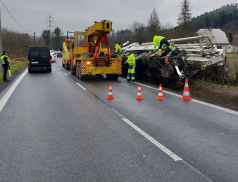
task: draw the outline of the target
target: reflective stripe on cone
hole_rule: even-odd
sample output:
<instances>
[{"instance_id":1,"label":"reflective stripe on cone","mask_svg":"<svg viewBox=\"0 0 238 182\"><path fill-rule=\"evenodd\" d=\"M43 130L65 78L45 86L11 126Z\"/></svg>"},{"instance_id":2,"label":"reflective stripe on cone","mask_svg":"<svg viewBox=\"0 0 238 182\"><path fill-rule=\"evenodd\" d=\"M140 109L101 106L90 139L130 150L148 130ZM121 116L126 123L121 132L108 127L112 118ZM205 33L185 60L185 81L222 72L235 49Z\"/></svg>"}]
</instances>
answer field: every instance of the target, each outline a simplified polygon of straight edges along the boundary
<instances>
[{"instance_id":1,"label":"reflective stripe on cone","mask_svg":"<svg viewBox=\"0 0 238 182\"><path fill-rule=\"evenodd\" d=\"M180 99L183 100L191 100L189 89L188 83L188 79L186 77L185 84L182 98Z\"/></svg>"},{"instance_id":2,"label":"reflective stripe on cone","mask_svg":"<svg viewBox=\"0 0 238 182\"><path fill-rule=\"evenodd\" d=\"M112 91L112 86L110 82L109 86L108 97L107 95L106 99L114 99Z\"/></svg>"},{"instance_id":3,"label":"reflective stripe on cone","mask_svg":"<svg viewBox=\"0 0 238 182\"><path fill-rule=\"evenodd\" d=\"M143 99L141 89L141 87L139 83L138 86L137 97L134 99L138 100L142 100Z\"/></svg>"}]
</instances>

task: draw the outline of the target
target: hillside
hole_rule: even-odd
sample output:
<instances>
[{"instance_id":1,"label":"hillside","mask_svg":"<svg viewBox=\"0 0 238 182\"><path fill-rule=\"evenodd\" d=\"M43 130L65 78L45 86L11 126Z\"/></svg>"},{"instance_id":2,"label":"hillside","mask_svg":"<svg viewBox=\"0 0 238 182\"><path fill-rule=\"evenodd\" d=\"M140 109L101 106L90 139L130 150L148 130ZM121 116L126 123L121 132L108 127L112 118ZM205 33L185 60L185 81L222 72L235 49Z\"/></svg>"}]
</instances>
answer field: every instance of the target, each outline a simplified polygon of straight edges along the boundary
<instances>
[{"instance_id":1,"label":"hillside","mask_svg":"<svg viewBox=\"0 0 238 182\"><path fill-rule=\"evenodd\" d=\"M210 12L207 12L201 15L194 18L193 19L193 27L195 32L202 28L218 28L222 30L228 35L230 34L231 38L230 39L232 43L232 39L235 34L238 34L238 28L237 30L238 24L238 3L235 4L229 4L218 9L216 9Z\"/></svg>"}]
</instances>

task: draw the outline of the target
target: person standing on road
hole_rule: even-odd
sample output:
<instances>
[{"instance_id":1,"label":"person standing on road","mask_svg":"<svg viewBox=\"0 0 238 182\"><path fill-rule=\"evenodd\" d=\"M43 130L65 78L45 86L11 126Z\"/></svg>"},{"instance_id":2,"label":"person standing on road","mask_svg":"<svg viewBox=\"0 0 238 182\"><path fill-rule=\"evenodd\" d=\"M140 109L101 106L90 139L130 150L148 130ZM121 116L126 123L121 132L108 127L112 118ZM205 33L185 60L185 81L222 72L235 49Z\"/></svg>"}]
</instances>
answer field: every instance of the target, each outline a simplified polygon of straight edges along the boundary
<instances>
[{"instance_id":1,"label":"person standing on road","mask_svg":"<svg viewBox=\"0 0 238 182\"><path fill-rule=\"evenodd\" d=\"M3 80L4 82L8 82L10 80L7 80L7 76L6 78L8 68L10 68L9 65L9 59L7 55L7 51L3 51L3 55L1 57L3 69L4 71L3 76Z\"/></svg>"},{"instance_id":2,"label":"person standing on road","mask_svg":"<svg viewBox=\"0 0 238 182\"><path fill-rule=\"evenodd\" d=\"M128 65L127 83L128 82L130 82L130 79L133 83L135 80L135 69L136 65L134 53L133 53L128 57L127 61Z\"/></svg>"},{"instance_id":3,"label":"person standing on road","mask_svg":"<svg viewBox=\"0 0 238 182\"><path fill-rule=\"evenodd\" d=\"M156 51L156 46L158 46L158 52L159 50L158 56L161 56L162 54L162 48L163 44L164 44L168 45L166 46L169 47L171 51L175 51L175 48L171 45L170 44L165 37L161 36L154 35L156 36L153 37L154 51L155 53Z\"/></svg>"}]
</instances>

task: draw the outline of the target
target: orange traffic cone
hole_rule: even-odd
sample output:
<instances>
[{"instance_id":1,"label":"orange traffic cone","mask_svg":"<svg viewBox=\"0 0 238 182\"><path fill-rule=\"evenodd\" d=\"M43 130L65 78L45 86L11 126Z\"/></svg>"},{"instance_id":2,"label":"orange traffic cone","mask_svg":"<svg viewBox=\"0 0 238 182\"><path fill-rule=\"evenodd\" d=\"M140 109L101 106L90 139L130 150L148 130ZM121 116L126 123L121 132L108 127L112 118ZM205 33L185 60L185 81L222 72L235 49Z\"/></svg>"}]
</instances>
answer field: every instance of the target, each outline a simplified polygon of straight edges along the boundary
<instances>
[{"instance_id":1,"label":"orange traffic cone","mask_svg":"<svg viewBox=\"0 0 238 182\"><path fill-rule=\"evenodd\" d=\"M107 95L106 99L114 99L112 91L112 86L110 82L109 86L108 97Z\"/></svg>"},{"instance_id":2,"label":"orange traffic cone","mask_svg":"<svg viewBox=\"0 0 238 182\"><path fill-rule=\"evenodd\" d=\"M141 87L139 83L138 85L138 88L137 97L134 99L141 100L143 99L141 91Z\"/></svg>"},{"instance_id":3,"label":"orange traffic cone","mask_svg":"<svg viewBox=\"0 0 238 182\"><path fill-rule=\"evenodd\" d=\"M186 77L185 83L183 95L181 99L182 100L191 100L190 94L189 91L188 80Z\"/></svg>"},{"instance_id":4,"label":"orange traffic cone","mask_svg":"<svg viewBox=\"0 0 238 182\"><path fill-rule=\"evenodd\" d=\"M162 88L162 85L160 83L159 88L157 100L164 100Z\"/></svg>"}]
</instances>

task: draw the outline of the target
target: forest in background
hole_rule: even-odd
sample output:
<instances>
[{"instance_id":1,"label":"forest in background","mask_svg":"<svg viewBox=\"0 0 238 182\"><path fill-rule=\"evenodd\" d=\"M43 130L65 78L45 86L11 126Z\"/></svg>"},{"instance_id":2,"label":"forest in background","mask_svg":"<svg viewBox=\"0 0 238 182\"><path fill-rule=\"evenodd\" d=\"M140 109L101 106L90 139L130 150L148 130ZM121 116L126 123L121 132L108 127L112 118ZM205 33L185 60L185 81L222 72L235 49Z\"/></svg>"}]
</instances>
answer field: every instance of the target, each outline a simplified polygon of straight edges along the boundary
<instances>
[{"instance_id":1,"label":"forest in background","mask_svg":"<svg viewBox=\"0 0 238 182\"><path fill-rule=\"evenodd\" d=\"M192 17L190 4L190 0L182 0L180 8L180 12L178 15L177 22L178 24L175 28L168 23L164 24L161 23L155 8L151 12L149 20L146 23L135 20L131 24L127 29L123 30L114 30L110 33L109 44L111 49L115 49L114 48L115 43L128 41L133 42L152 42L153 35L163 35L168 39L175 38L179 38L191 36L194 36L197 31L202 28L218 28L222 30L226 33L229 40L231 44L238 46L238 3L234 4L229 4L218 9L208 12L196 17ZM25 33L21 33L13 31L3 28L2 32L3 50L8 50L9 56L13 58L26 57L29 46L48 46L54 50L60 50L63 41L66 37L62 35L65 35L58 26L51 34L49 30L42 30L41 36L35 38Z\"/></svg>"},{"instance_id":2,"label":"forest in background","mask_svg":"<svg viewBox=\"0 0 238 182\"><path fill-rule=\"evenodd\" d=\"M227 36L230 43L238 47L238 3L234 4L229 4L218 9L200 15L192 18L191 9L189 5L189 1L184 0L181 5L181 10L177 20L179 26L173 27L169 24L162 25L159 20L158 16L154 8L152 12L148 21L147 25L144 24L137 21L134 21L128 29L124 30L120 30L113 32L112 36L117 42L121 40L125 41L129 39L133 42L135 41L140 43L145 42L152 42L153 35L164 35L167 39L176 38L180 38L190 36L195 36L197 31L200 29L210 29L208 28L216 29L220 29L225 32Z\"/></svg>"}]
</instances>

